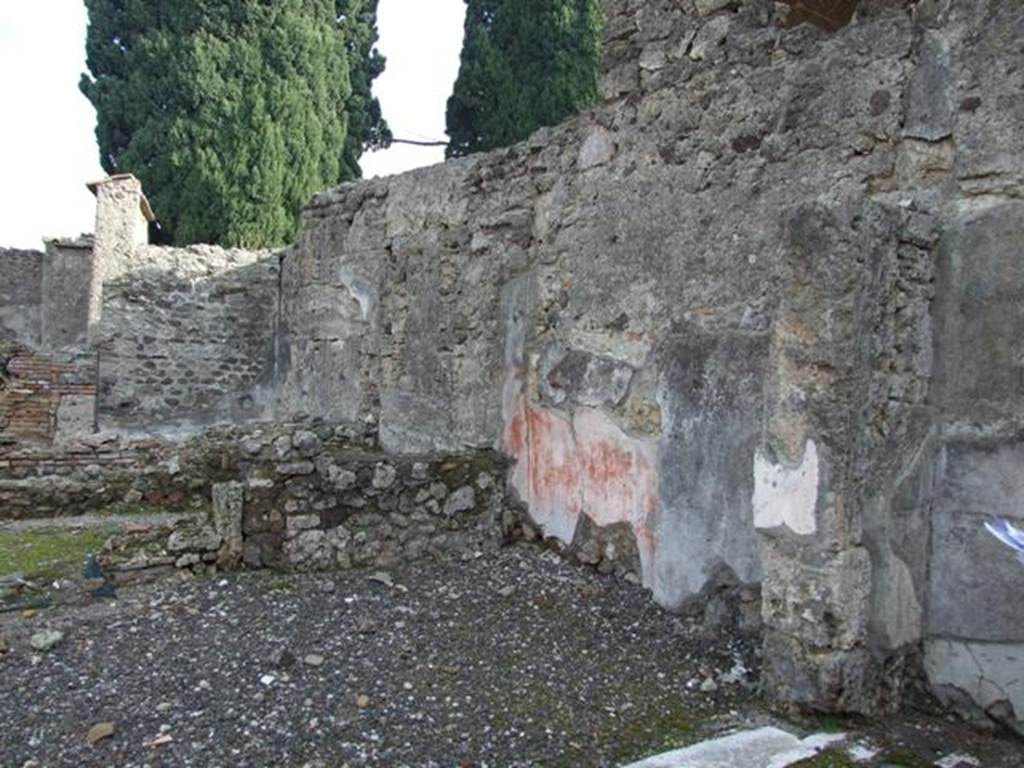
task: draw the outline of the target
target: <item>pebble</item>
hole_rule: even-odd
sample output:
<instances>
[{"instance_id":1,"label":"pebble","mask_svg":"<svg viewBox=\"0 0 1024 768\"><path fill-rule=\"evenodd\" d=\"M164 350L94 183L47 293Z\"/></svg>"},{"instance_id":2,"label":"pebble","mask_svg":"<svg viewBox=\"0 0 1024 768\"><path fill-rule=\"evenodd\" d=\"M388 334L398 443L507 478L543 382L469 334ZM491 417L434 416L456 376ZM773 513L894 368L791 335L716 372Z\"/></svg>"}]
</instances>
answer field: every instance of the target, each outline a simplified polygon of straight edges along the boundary
<instances>
[{"instance_id":1,"label":"pebble","mask_svg":"<svg viewBox=\"0 0 1024 768\"><path fill-rule=\"evenodd\" d=\"M260 677L260 683L266 686L270 686L275 682L276 678L272 675L269 674L265 674Z\"/></svg>"},{"instance_id":2,"label":"pebble","mask_svg":"<svg viewBox=\"0 0 1024 768\"><path fill-rule=\"evenodd\" d=\"M29 642L30 646L35 650L41 652L46 652L52 649L64 639L64 633L55 630L39 631L31 636Z\"/></svg>"},{"instance_id":3,"label":"pebble","mask_svg":"<svg viewBox=\"0 0 1024 768\"><path fill-rule=\"evenodd\" d=\"M356 702L356 706L360 709L364 710L369 708L370 704L370 697L364 694L362 694L357 697Z\"/></svg>"},{"instance_id":4,"label":"pebble","mask_svg":"<svg viewBox=\"0 0 1024 768\"><path fill-rule=\"evenodd\" d=\"M325 657L319 654L309 654L304 657L304 663L309 666L316 667L322 666L325 662Z\"/></svg>"},{"instance_id":5,"label":"pebble","mask_svg":"<svg viewBox=\"0 0 1024 768\"><path fill-rule=\"evenodd\" d=\"M90 744L95 744L100 741L112 737L116 731L114 723L110 722L103 722L95 725L91 728L86 735L86 741Z\"/></svg>"},{"instance_id":6,"label":"pebble","mask_svg":"<svg viewBox=\"0 0 1024 768\"><path fill-rule=\"evenodd\" d=\"M708 693L714 692L718 690L718 685L712 678L708 678L702 682L699 689L703 692Z\"/></svg>"}]
</instances>

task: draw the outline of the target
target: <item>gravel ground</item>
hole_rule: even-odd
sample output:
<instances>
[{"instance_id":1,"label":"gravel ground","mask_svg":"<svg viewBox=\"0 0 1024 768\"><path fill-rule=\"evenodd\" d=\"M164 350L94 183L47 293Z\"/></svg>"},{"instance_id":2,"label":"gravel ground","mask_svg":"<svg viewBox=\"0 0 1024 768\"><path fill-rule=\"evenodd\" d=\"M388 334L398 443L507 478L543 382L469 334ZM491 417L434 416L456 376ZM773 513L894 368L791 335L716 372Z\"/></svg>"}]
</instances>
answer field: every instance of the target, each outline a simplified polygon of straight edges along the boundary
<instances>
[{"instance_id":1,"label":"gravel ground","mask_svg":"<svg viewBox=\"0 0 1024 768\"><path fill-rule=\"evenodd\" d=\"M772 714L753 692L759 662L750 641L705 631L695 621L664 612L637 586L570 565L538 547L518 546L466 562L415 564L388 574L360 572L317 577L245 572L212 578L174 576L120 590L117 601L65 605L33 613L0 613L0 768L220 766L339 768L346 766L513 768L517 766L613 766L738 728L776 724L805 735L823 728L849 731L853 742L876 747L877 757L862 766L930 766L953 751L973 754L985 768L1024 767L1022 741L980 733L929 705L885 722ZM45 630L60 630L64 637L46 653L30 649L31 636ZM113 734L90 745L90 728L113 723ZM826 755L808 766L850 766Z\"/></svg>"},{"instance_id":2,"label":"gravel ground","mask_svg":"<svg viewBox=\"0 0 1024 768\"><path fill-rule=\"evenodd\" d=\"M28 620L9 614L0 626L12 648L0 660L0 765L79 766L605 766L694 740L700 724L747 704L753 696L743 671L757 667L749 647L740 640L706 635L696 624L658 609L643 589L572 566L537 548L517 547L466 562L413 565L375 580L367 572L305 577L246 572L212 579L170 579L121 591L118 602L44 611ZM51 627L64 632L64 639L47 653L33 653L25 643L31 634ZM92 745L85 738L91 726L113 722L115 734ZM163 734L172 740L161 746L147 746Z\"/></svg>"}]
</instances>

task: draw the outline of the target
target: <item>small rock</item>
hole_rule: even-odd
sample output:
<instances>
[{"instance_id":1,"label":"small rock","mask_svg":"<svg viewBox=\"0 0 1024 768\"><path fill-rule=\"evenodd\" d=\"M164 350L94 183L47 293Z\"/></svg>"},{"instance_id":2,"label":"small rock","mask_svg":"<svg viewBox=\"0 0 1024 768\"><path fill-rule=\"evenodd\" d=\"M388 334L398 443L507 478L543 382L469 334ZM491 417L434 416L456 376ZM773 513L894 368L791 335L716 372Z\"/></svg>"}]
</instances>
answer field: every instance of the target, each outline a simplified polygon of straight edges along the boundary
<instances>
[{"instance_id":1,"label":"small rock","mask_svg":"<svg viewBox=\"0 0 1024 768\"><path fill-rule=\"evenodd\" d=\"M936 768L977 768L981 766L981 762L976 758L968 754L960 753L953 753L935 762Z\"/></svg>"},{"instance_id":2,"label":"small rock","mask_svg":"<svg viewBox=\"0 0 1024 768\"><path fill-rule=\"evenodd\" d=\"M372 483L374 489L383 490L388 489L395 483L397 476L397 470L389 464L380 464L375 468Z\"/></svg>"},{"instance_id":3,"label":"small rock","mask_svg":"<svg viewBox=\"0 0 1024 768\"><path fill-rule=\"evenodd\" d=\"M297 462L285 463L279 464L275 466L275 471L282 476L306 476L315 473L315 465L309 461L299 461Z\"/></svg>"},{"instance_id":4,"label":"small rock","mask_svg":"<svg viewBox=\"0 0 1024 768\"><path fill-rule=\"evenodd\" d=\"M310 458L318 454L321 449L321 444L320 440L315 433L308 431L299 431L294 434L291 441L293 446L303 458Z\"/></svg>"},{"instance_id":5,"label":"small rock","mask_svg":"<svg viewBox=\"0 0 1024 768\"><path fill-rule=\"evenodd\" d=\"M156 711L160 713L166 713L172 709L172 704L168 702L160 702L156 707Z\"/></svg>"},{"instance_id":6,"label":"small rock","mask_svg":"<svg viewBox=\"0 0 1024 768\"><path fill-rule=\"evenodd\" d=\"M271 662L275 668L281 669L289 667L295 664L297 658L288 649L279 649L271 655Z\"/></svg>"},{"instance_id":7,"label":"small rock","mask_svg":"<svg viewBox=\"0 0 1024 768\"><path fill-rule=\"evenodd\" d=\"M202 560L201 556L195 553L191 553L180 556L174 563L176 568L183 569L191 567L200 564Z\"/></svg>"},{"instance_id":8,"label":"small rock","mask_svg":"<svg viewBox=\"0 0 1024 768\"><path fill-rule=\"evenodd\" d=\"M356 700L356 706L360 709L364 710L369 708L370 704L370 697L364 694L360 694Z\"/></svg>"},{"instance_id":9,"label":"small rock","mask_svg":"<svg viewBox=\"0 0 1024 768\"><path fill-rule=\"evenodd\" d=\"M275 458L280 459L285 459L289 454L291 450L292 444L291 438L286 435L282 435L273 440L273 453Z\"/></svg>"},{"instance_id":10,"label":"small rock","mask_svg":"<svg viewBox=\"0 0 1024 768\"><path fill-rule=\"evenodd\" d=\"M498 594L502 597L510 597L515 591L515 586L509 585L499 589Z\"/></svg>"},{"instance_id":11,"label":"small rock","mask_svg":"<svg viewBox=\"0 0 1024 768\"><path fill-rule=\"evenodd\" d=\"M37 651L42 652L46 652L52 649L64 639L64 633L55 630L39 631L31 636L29 642L30 646Z\"/></svg>"},{"instance_id":12,"label":"small rock","mask_svg":"<svg viewBox=\"0 0 1024 768\"><path fill-rule=\"evenodd\" d=\"M249 456L254 457L259 455L263 446L261 440L251 436L242 440L240 444L242 451Z\"/></svg>"},{"instance_id":13,"label":"small rock","mask_svg":"<svg viewBox=\"0 0 1024 768\"><path fill-rule=\"evenodd\" d=\"M190 533L183 531L176 531L168 538L167 549L172 553L197 552L213 552L220 548L223 538L211 528L204 528L199 531Z\"/></svg>"},{"instance_id":14,"label":"small rock","mask_svg":"<svg viewBox=\"0 0 1024 768\"><path fill-rule=\"evenodd\" d=\"M318 654L309 654L304 657L304 663L309 666L316 667L321 667L325 662L325 656Z\"/></svg>"},{"instance_id":15,"label":"small rock","mask_svg":"<svg viewBox=\"0 0 1024 768\"><path fill-rule=\"evenodd\" d=\"M86 741L90 744L95 744L102 740L112 737L115 732L115 724L111 722L103 722L95 725L89 730L86 736Z\"/></svg>"},{"instance_id":16,"label":"small rock","mask_svg":"<svg viewBox=\"0 0 1024 768\"><path fill-rule=\"evenodd\" d=\"M460 513L472 511L476 506L476 499L475 492L472 486L463 486L449 496L444 505L444 516L451 517Z\"/></svg>"},{"instance_id":17,"label":"small rock","mask_svg":"<svg viewBox=\"0 0 1024 768\"><path fill-rule=\"evenodd\" d=\"M711 678L707 678L701 683L700 688L701 692L710 693L714 692L718 690L718 686L716 682Z\"/></svg>"},{"instance_id":18,"label":"small rock","mask_svg":"<svg viewBox=\"0 0 1024 768\"><path fill-rule=\"evenodd\" d=\"M696 0L696 9L701 16L705 16L725 8L729 5L732 0Z\"/></svg>"},{"instance_id":19,"label":"small rock","mask_svg":"<svg viewBox=\"0 0 1024 768\"><path fill-rule=\"evenodd\" d=\"M265 686L270 686L276 681L276 677L269 674L265 674L260 677L260 683Z\"/></svg>"},{"instance_id":20,"label":"small rock","mask_svg":"<svg viewBox=\"0 0 1024 768\"><path fill-rule=\"evenodd\" d=\"M393 588L395 585L393 578L389 573L382 571L376 572L367 577L368 580L379 583L389 588Z\"/></svg>"}]
</instances>

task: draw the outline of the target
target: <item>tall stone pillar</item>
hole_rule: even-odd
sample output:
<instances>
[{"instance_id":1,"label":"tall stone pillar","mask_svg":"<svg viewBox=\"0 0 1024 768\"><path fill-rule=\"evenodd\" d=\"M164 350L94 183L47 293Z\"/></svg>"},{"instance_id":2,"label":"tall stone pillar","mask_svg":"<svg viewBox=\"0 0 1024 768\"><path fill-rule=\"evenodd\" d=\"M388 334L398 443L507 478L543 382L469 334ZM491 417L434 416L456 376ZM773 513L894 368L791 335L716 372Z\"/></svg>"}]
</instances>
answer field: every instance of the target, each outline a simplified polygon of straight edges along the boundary
<instances>
[{"instance_id":1,"label":"tall stone pillar","mask_svg":"<svg viewBox=\"0 0 1024 768\"><path fill-rule=\"evenodd\" d=\"M773 331L770 372L766 385L767 417L765 440L755 460L754 514L764 566L763 605L767 693L776 698L817 710L874 712L896 704L902 675L891 667L892 652L879 646L879 632L873 621L878 590L873 582L888 558L875 549L865 528L875 516L871 506L888 503L900 460L885 440L884 392L879 392L880 329L884 324L886 287L897 253L900 225L898 211L860 199L805 203L787 214L782 299ZM919 638L919 625L904 641L911 644Z\"/></svg>"},{"instance_id":2,"label":"tall stone pillar","mask_svg":"<svg viewBox=\"0 0 1024 768\"><path fill-rule=\"evenodd\" d=\"M139 180L131 174L120 174L87 185L97 198L94 251L94 265L89 302L89 341L95 341L99 321L102 313L103 287L105 283L122 275L130 269L135 249L149 243L148 227L154 216Z\"/></svg>"}]
</instances>

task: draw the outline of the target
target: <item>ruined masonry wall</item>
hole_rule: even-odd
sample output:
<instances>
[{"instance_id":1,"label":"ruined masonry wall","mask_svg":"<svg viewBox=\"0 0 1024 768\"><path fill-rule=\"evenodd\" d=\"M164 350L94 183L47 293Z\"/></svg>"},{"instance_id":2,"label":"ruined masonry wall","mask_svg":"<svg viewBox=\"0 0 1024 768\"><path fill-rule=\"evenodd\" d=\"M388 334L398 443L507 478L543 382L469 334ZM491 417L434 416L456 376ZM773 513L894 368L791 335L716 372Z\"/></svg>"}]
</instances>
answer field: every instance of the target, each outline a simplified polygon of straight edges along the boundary
<instances>
[{"instance_id":1,"label":"ruined masonry wall","mask_svg":"<svg viewBox=\"0 0 1024 768\"><path fill-rule=\"evenodd\" d=\"M980 526L985 513L1021 515L1019 488L1007 479L1020 443L1020 307L1024 292L1019 253L1023 106L1018 47L1024 16L1019 6L987 0L899 5L864 2L855 23L831 37L805 25L782 33L775 3L621 2L611 8L603 106L512 148L323 193L307 209L299 242L283 262L280 412L378 425L382 446L397 453L497 448L516 460L510 483L543 533L570 547L594 527L631 530L646 583L664 606L680 607L723 580L762 581L767 690L783 699L819 708L875 711L895 705L923 644L932 688L949 703L1021 729L1021 681L1004 676L1024 647L1024 627L990 599L955 607L968 584L979 596L992 578L1004 594L1024 595L1024 574ZM970 532L971 558L958 546Z\"/></svg>"},{"instance_id":2,"label":"ruined masonry wall","mask_svg":"<svg viewBox=\"0 0 1024 768\"><path fill-rule=\"evenodd\" d=\"M19 444L46 444L66 441L69 436L93 431L95 426L96 379L96 356L87 352L58 355L41 355L21 346L0 342L0 460L11 446Z\"/></svg>"},{"instance_id":3,"label":"ruined masonry wall","mask_svg":"<svg viewBox=\"0 0 1024 768\"><path fill-rule=\"evenodd\" d=\"M621 47L639 57L608 70L608 95L630 94L510 149L324 193L308 208L297 248L285 258L282 286L283 411L379 422L382 445L397 452L497 446L518 460L511 481L543 531L569 545L585 522L632 527L640 550L645 580L661 603L677 609L722 578L760 582L763 567L754 525L754 455L763 434L772 323L782 293L784 212L817 195L858 198L866 181L889 167L899 135L900 95L911 25L904 15L892 16L828 40L806 28L780 40L771 4L755 3L702 15L673 3L631 4L612 21ZM851 83L850 69L865 73Z\"/></svg>"},{"instance_id":4,"label":"ruined masonry wall","mask_svg":"<svg viewBox=\"0 0 1024 768\"><path fill-rule=\"evenodd\" d=\"M44 254L38 251L10 249L0 249L0 340L20 340L26 343L38 345L40 341L43 268Z\"/></svg>"},{"instance_id":5,"label":"ruined masonry wall","mask_svg":"<svg viewBox=\"0 0 1024 768\"><path fill-rule=\"evenodd\" d=\"M97 334L100 353L99 417L102 428L135 431L188 431L204 424L261 418L269 412L278 298L278 256L270 252L257 253L200 246L180 249L145 246L134 249L132 270L104 285L102 317Z\"/></svg>"}]
</instances>

